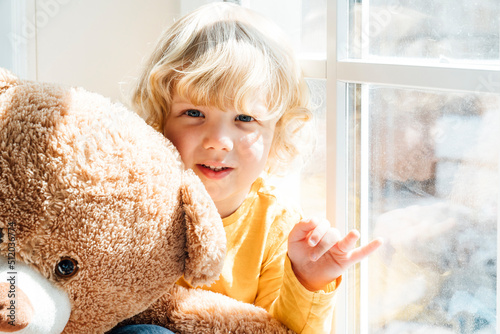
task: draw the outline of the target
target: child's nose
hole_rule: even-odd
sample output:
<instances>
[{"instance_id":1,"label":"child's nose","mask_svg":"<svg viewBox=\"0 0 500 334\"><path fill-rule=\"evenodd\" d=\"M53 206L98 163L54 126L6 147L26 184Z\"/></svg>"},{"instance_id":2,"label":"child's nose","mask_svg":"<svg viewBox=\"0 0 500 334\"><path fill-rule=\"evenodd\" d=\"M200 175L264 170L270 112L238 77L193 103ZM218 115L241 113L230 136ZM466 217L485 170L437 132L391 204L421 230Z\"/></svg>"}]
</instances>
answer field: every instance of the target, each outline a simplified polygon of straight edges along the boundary
<instances>
[{"instance_id":1,"label":"child's nose","mask_svg":"<svg viewBox=\"0 0 500 334\"><path fill-rule=\"evenodd\" d=\"M233 149L233 141L229 133L222 124L217 124L207 131L206 135L203 142L204 149L210 149L230 151Z\"/></svg>"}]
</instances>

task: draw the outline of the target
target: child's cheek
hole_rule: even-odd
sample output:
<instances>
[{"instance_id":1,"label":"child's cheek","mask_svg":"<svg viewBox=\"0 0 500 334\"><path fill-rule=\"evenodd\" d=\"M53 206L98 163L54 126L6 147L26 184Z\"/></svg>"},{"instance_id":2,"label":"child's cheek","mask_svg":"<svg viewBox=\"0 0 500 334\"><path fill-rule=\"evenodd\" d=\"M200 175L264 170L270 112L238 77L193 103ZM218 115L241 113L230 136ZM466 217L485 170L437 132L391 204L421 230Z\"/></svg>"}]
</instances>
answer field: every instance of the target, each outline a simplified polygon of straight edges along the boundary
<instances>
[{"instance_id":1,"label":"child's cheek","mask_svg":"<svg viewBox=\"0 0 500 334\"><path fill-rule=\"evenodd\" d=\"M252 133L244 136L240 139L240 143L241 153L245 160L260 160L266 155L265 148L265 144L264 139L262 135L258 133Z\"/></svg>"}]
</instances>

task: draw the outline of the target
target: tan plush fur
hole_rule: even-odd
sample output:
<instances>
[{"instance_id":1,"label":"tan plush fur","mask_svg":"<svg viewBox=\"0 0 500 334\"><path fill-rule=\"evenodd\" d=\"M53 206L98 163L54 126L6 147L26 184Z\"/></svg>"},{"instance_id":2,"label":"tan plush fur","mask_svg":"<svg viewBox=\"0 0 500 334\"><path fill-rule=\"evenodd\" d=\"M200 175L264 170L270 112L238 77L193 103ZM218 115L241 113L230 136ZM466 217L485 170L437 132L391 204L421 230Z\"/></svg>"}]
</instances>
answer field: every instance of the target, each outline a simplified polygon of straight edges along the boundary
<instances>
[{"instance_id":1,"label":"tan plush fur","mask_svg":"<svg viewBox=\"0 0 500 334\"><path fill-rule=\"evenodd\" d=\"M265 310L259 309L253 305L233 300L226 296L199 289L187 289L181 286L175 286L169 293L163 296L146 311L124 322L127 323L150 323L162 325L169 328L177 333L195 333L199 334L224 333L244 334L293 333L279 325Z\"/></svg>"},{"instance_id":2,"label":"tan plush fur","mask_svg":"<svg viewBox=\"0 0 500 334\"><path fill-rule=\"evenodd\" d=\"M81 89L19 80L9 72L0 69L0 228L4 232L10 222L15 224L16 260L27 263L68 294L71 304L71 316L63 333L103 333L121 322L150 308L134 321L162 324L180 332L215 332L278 333L288 331L263 310L215 294L203 292L199 295L173 287L182 274L195 285L208 284L217 279L222 266L225 249L225 234L216 209L198 178L190 171L184 171L179 155L171 143L143 122L138 116L100 96ZM59 277L55 272L56 264L64 258L71 258L78 263L78 272L70 278ZM6 233L0 246L0 255L7 257Z\"/></svg>"}]
</instances>

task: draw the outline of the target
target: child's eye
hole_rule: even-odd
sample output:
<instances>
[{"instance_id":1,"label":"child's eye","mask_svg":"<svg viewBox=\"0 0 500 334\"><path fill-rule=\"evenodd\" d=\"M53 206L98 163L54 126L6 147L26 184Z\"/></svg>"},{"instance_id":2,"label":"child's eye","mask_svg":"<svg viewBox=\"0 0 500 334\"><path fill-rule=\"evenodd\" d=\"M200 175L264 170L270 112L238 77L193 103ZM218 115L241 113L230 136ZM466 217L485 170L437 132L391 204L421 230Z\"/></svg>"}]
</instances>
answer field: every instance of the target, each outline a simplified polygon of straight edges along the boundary
<instances>
[{"instance_id":1,"label":"child's eye","mask_svg":"<svg viewBox=\"0 0 500 334\"><path fill-rule=\"evenodd\" d=\"M237 122L238 121L245 122L250 122L255 120L254 118L248 115L241 114L236 117Z\"/></svg>"},{"instance_id":2,"label":"child's eye","mask_svg":"<svg viewBox=\"0 0 500 334\"><path fill-rule=\"evenodd\" d=\"M204 115L198 110L190 109L186 111L185 110L185 115L189 116L190 117L204 117Z\"/></svg>"}]
</instances>

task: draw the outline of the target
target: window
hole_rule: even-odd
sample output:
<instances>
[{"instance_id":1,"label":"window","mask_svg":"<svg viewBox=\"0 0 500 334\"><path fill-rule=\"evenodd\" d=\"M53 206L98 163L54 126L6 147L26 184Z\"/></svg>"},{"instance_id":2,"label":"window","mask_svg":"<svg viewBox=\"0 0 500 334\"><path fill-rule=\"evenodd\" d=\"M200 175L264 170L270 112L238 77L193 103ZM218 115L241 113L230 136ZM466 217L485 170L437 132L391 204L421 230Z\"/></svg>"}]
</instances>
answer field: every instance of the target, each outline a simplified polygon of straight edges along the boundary
<instances>
[{"instance_id":1,"label":"window","mask_svg":"<svg viewBox=\"0 0 500 334\"><path fill-rule=\"evenodd\" d=\"M328 216L341 229L359 228L365 241L380 235L386 240L383 249L347 273L343 293L337 305L336 333L497 333L497 247L499 215L500 130L500 3L493 1L472 2L459 0L431 1L385 0L341 1L328 1L328 35L329 41L327 95L328 143Z\"/></svg>"}]
</instances>

